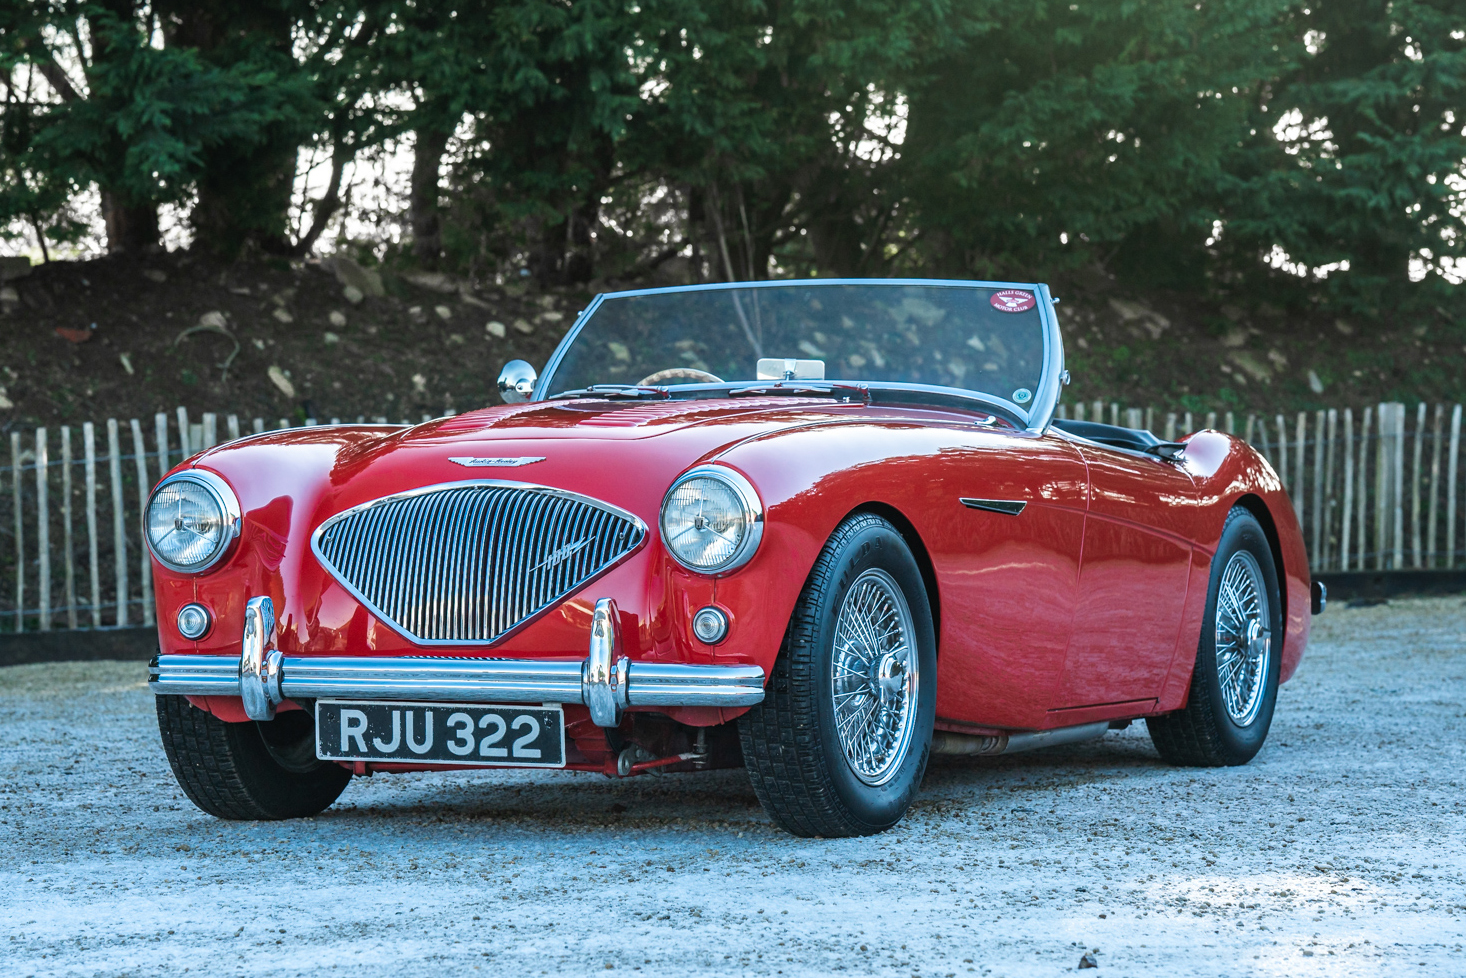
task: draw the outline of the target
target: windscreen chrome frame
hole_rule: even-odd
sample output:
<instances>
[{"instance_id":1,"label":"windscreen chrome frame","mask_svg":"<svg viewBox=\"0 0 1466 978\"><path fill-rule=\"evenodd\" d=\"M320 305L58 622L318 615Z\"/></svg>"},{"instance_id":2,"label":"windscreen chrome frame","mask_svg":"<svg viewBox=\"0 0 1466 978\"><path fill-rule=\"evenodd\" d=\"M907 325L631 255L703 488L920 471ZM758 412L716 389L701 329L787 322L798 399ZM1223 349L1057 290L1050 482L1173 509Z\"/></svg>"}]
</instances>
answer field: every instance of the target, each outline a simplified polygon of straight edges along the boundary
<instances>
[{"instance_id":1,"label":"windscreen chrome frame","mask_svg":"<svg viewBox=\"0 0 1466 978\"><path fill-rule=\"evenodd\" d=\"M1048 287L1043 284L962 280L893 278L889 279L794 279L767 281L716 283L599 293L582 312L555 350L538 378L531 401L542 401L548 397L550 382L569 349L598 308L607 299L687 292L738 289L825 286L874 285L1028 290L1036 295L1043 331L1043 364L1032 406L1026 409L997 395L976 391L970 392L1001 405L1023 420L1026 430L1037 435L1046 431L1057 409L1061 387L1060 381L1064 368L1064 355L1061 336ZM899 384L902 389L942 391L970 390L917 384ZM858 385L860 380L838 382Z\"/></svg>"}]
</instances>

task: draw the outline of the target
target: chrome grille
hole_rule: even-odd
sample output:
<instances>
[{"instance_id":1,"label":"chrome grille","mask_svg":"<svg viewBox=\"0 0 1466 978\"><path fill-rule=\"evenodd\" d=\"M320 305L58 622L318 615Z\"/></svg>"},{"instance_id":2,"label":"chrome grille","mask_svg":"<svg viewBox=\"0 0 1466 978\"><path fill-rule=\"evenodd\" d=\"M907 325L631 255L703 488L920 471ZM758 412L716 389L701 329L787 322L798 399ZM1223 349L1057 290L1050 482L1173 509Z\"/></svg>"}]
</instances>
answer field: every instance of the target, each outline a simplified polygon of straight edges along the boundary
<instances>
[{"instance_id":1,"label":"chrome grille","mask_svg":"<svg viewBox=\"0 0 1466 978\"><path fill-rule=\"evenodd\" d=\"M378 500L331 517L316 532L311 545L322 565L375 614L417 644L488 644L567 596L635 549L645 537L647 527L634 515L587 497L551 488L513 483L485 481L436 486Z\"/></svg>"}]
</instances>

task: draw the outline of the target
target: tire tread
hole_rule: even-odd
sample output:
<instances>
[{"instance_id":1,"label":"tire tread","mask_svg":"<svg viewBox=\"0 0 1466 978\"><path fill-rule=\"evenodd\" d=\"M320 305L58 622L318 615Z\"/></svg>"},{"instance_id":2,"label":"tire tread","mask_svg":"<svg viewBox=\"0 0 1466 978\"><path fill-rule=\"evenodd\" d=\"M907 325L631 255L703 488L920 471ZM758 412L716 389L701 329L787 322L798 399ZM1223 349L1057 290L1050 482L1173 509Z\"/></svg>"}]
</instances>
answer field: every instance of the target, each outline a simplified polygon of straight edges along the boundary
<instances>
[{"instance_id":1,"label":"tire tread","mask_svg":"<svg viewBox=\"0 0 1466 978\"><path fill-rule=\"evenodd\" d=\"M1146 719L1147 729L1157 751L1167 763L1178 766L1207 767L1233 766L1239 763L1222 737L1217 720L1222 705L1215 702L1204 668L1206 658L1202 649L1206 637L1203 631L1191 677L1187 705L1180 711ZM1246 508L1237 506L1230 509L1222 533L1238 519L1256 519ZM1211 613L1204 618L1203 629L1212 627L1216 610L1212 606Z\"/></svg>"},{"instance_id":2,"label":"tire tread","mask_svg":"<svg viewBox=\"0 0 1466 978\"><path fill-rule=\"evenodd\" d=\"M745 763L756 795L768 815L785 830L799 837L846 837L875 834L887 826L867 824L854 818L836 794L820 745L816 714L818 603L814 596L834 586L839 556L848 540L872 526L895 531L887 521L873 514L861 514L842 523L833 533L811 571L791 619L763 701L738 720Z\"/></svg>"},{"instance_id":3,"label":"tire tread","mask_svg":"<svg viewBox=\"0 0 1466 978\"><path fill-rule=\"evenodd\" d=\"M276 783L267 787L260 783L260 759L268 757L262 741L251 723L228 723L194 706L182 695L157 695L156 708L163 747L176 781L190 800L205 813L228 820L275 820L314 814L329 806L351 780L348 772L325 769L303 777L280 770Z\"/></svg>"}]
</instances>

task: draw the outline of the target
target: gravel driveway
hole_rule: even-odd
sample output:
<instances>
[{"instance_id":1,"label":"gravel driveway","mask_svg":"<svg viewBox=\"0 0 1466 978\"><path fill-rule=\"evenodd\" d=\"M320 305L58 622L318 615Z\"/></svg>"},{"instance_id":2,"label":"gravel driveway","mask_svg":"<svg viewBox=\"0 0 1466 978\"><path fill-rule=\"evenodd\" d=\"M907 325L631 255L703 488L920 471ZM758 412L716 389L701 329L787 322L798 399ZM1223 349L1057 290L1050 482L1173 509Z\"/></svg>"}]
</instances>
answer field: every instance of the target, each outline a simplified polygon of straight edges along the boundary
<instances>
[{"instance_id":1,"label":"gravel driveway","mask_svg":"<svg viewBox=\"0 0 1466 978\"><path fill-rule=\"evenodd\" d=\"M136 664L84 663L0 668L0 842L7 857L0 869L0 971L7 975L349 974L353 975L586 974L608 970L646 974L1052 975L1073 970L1090 951L1105 975L1466 975L1462 688L1466 664L1466 602L1456 597L1331 610L1316 623L1314 644L1297 678L1282 689L1270 742L1248 767L1196 771L1162 766L1140 724L1091 744L990 760L935 760L916 808L898 828L875 839L800 841L770 827L740 770L625 780L552 772L382 776L353 783L335 807L316 819L287 823L226 823L198 813L176 788L159 745L144 669Z\"/></svg>"}]
</instances>

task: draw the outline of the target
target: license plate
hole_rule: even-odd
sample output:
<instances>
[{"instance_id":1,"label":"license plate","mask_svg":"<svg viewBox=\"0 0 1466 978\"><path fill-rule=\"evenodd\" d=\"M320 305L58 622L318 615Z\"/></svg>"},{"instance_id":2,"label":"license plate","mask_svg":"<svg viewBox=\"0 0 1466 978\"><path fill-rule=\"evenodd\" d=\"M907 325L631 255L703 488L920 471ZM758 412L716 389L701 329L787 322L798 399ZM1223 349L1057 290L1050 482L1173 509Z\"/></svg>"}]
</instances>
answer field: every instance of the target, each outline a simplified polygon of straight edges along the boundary
<instances>
[{"instance_id":1,"label":"license plate","mask_svg":"<svg viewBox=\"0 0 1466 978\"><path fill-rule=\"evenodd\" d=\"M557 705L533 706L381 702L316 701L316 756L324 760L450 763L455 765L563 767L566 761L563 710Z\"/></svg>"}]
</instances>

